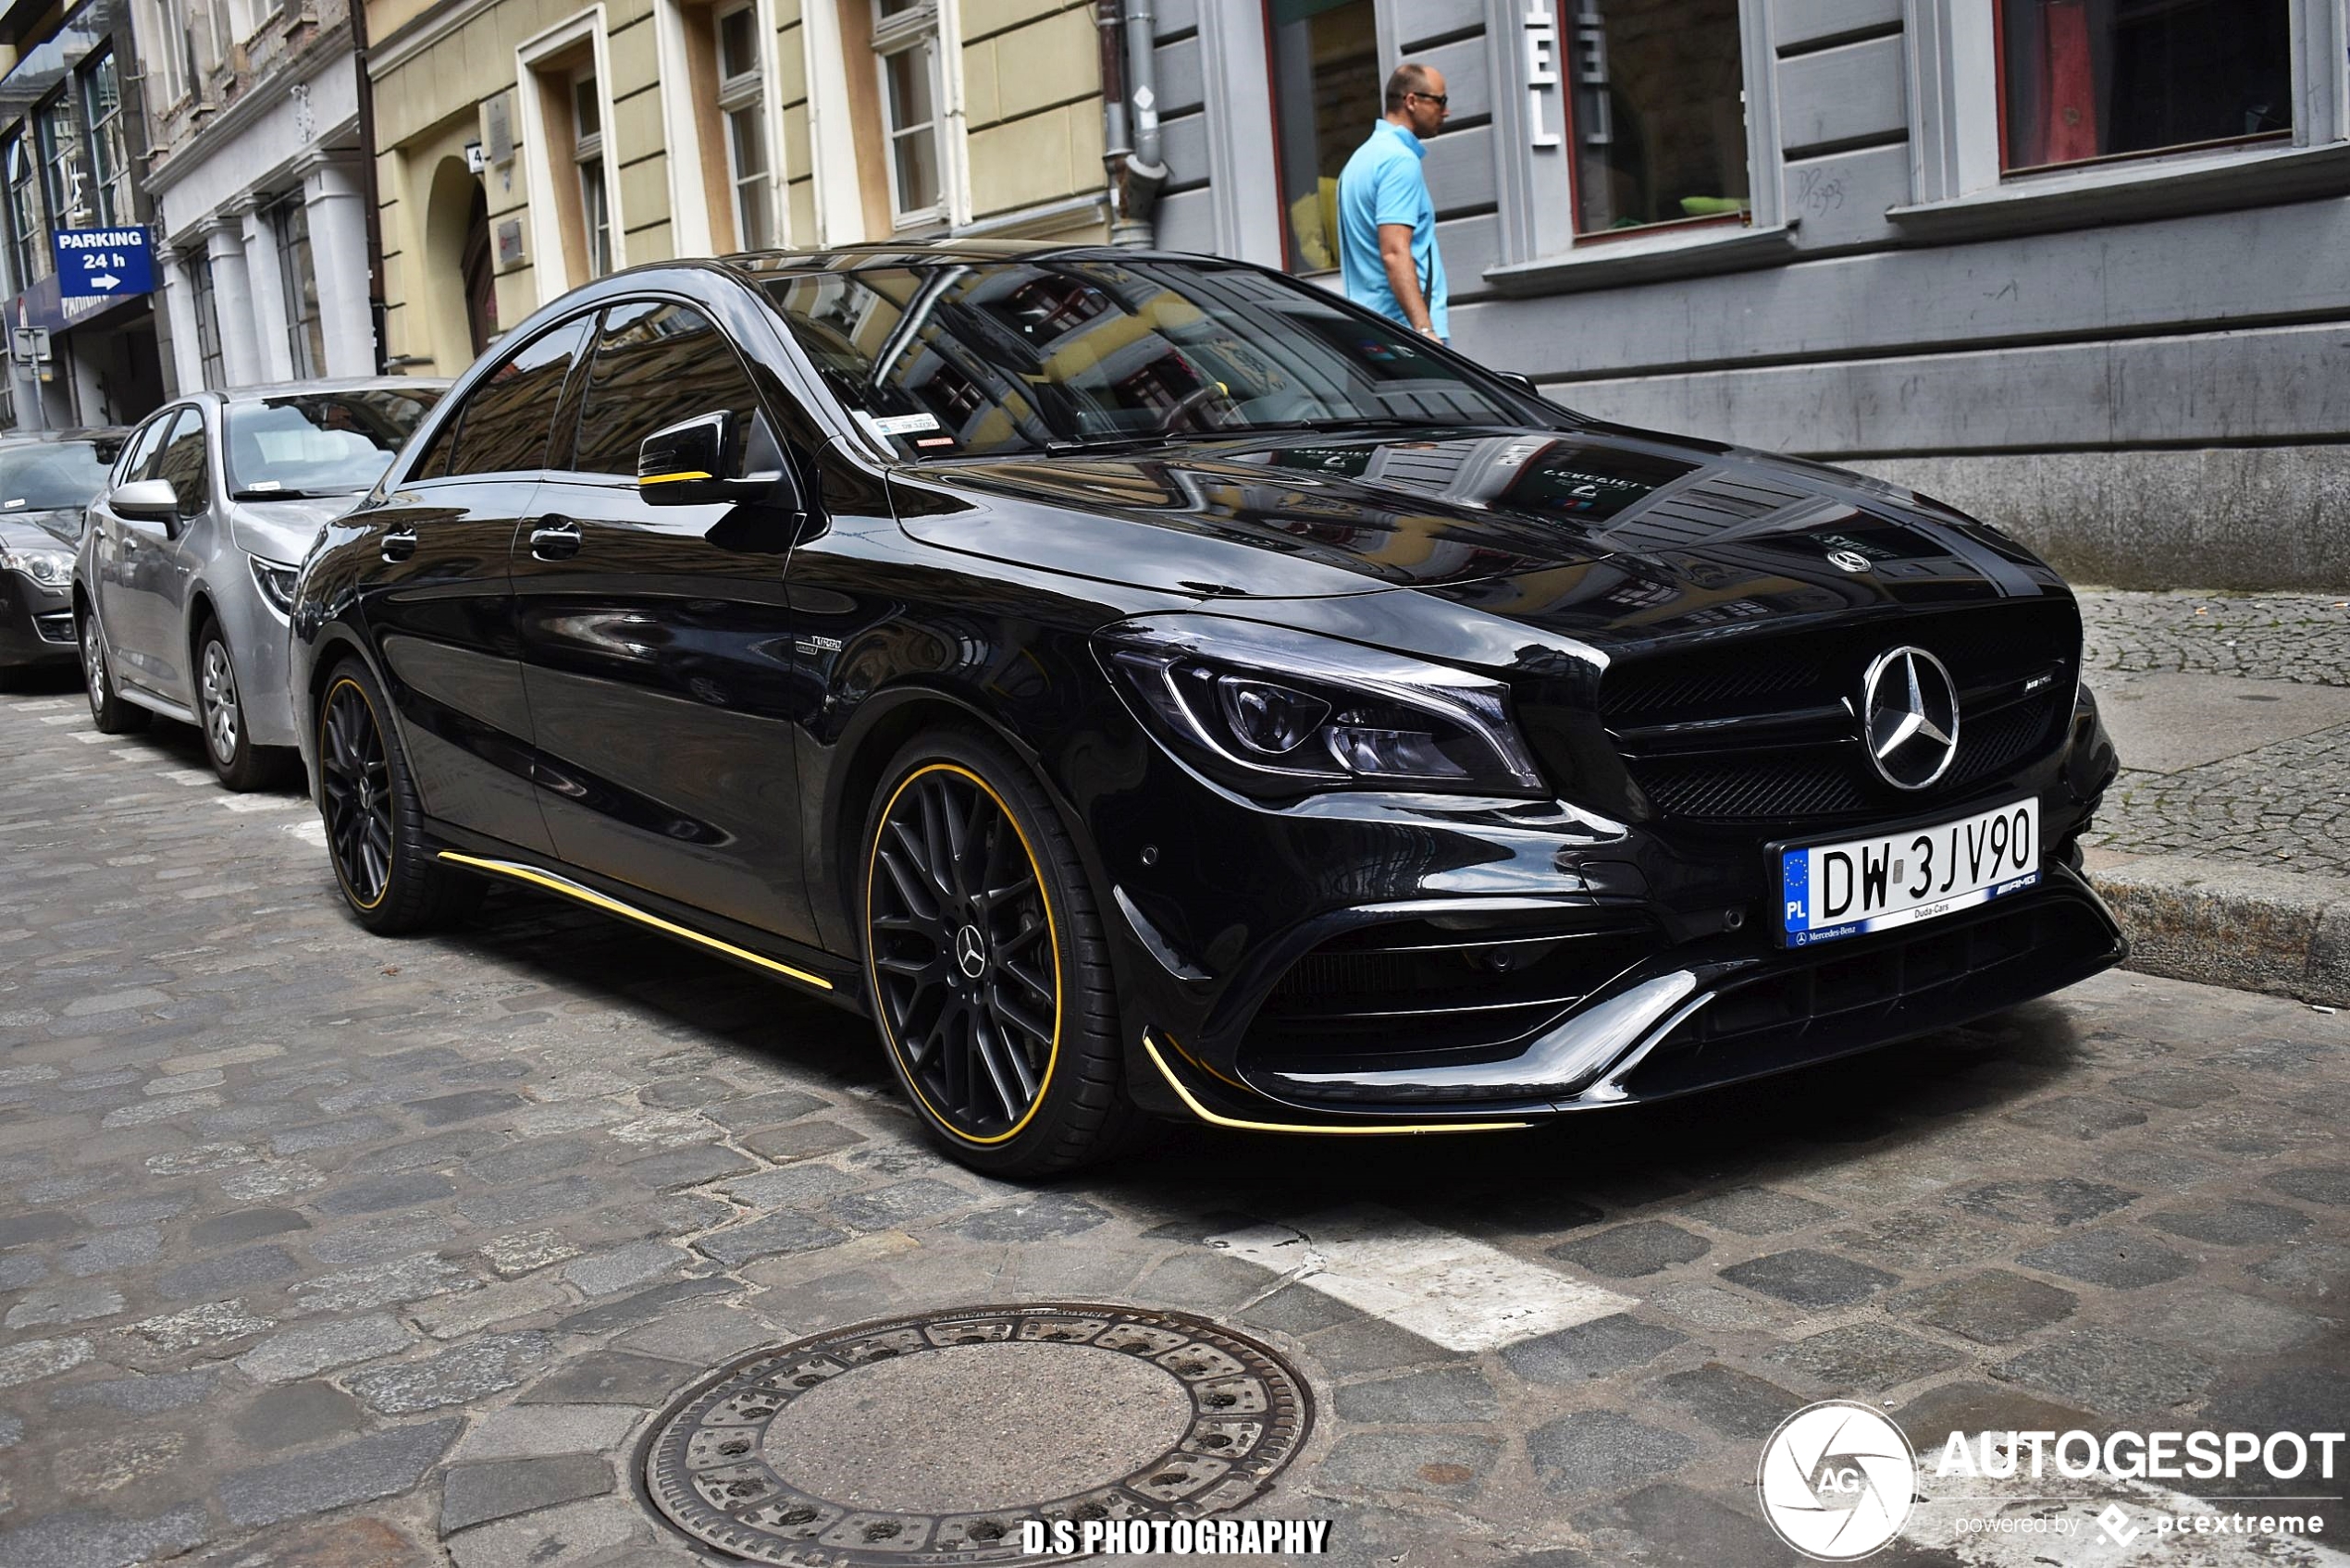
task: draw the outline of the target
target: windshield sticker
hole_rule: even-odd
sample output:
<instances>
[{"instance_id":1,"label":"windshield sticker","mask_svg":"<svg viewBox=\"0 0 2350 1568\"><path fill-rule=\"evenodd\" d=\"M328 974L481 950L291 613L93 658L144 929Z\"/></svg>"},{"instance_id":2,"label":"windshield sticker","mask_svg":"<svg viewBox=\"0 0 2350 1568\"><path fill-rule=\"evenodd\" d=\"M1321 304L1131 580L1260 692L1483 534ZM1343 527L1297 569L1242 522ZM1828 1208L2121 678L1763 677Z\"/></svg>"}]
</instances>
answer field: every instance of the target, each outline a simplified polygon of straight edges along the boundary
<instances>
[{"instance_id":1,"label":"windshield sticker","mask_svg":"<svg viewBox=\"0 0 2350 1568\"><path fill-rule=\"evenodd\" d=\"M283 482L278 480L254 480L245 488L251 492L274 492L283 488Z\"/></svg>"},{"instance_id":2,"label":"windshield sticker","mask_svg":"<svg viewBox=\"0 0 2350 1568\"><path fill-rule=\"evenodd\" d=\"M14 509L25 507L28 503L28 498L12 498L0 504L6 509Z\"/></svg>"},{"instance_id":3,"label":"windshield sticker","mask_svg":"<svg viewBox=\"0 0 2350 1568\"><path fill-rule=\"evenodd\" d=\"M913 443L917 448L927 449L954 446L957 438L950 435L924 438L917 440Z\"/></svg>"},{"instance_id":4,"label":"windshield sticker","mask_svg":"<svg viewBox=\"0 0 2350 1568\"><path fill-rule=\"evenodd\" d=\"M929 412L890 416L880 416L860 411L859 417L874 435L885 438L936 430L940 428L938 419Z\"/></svg>"}]
</instances>

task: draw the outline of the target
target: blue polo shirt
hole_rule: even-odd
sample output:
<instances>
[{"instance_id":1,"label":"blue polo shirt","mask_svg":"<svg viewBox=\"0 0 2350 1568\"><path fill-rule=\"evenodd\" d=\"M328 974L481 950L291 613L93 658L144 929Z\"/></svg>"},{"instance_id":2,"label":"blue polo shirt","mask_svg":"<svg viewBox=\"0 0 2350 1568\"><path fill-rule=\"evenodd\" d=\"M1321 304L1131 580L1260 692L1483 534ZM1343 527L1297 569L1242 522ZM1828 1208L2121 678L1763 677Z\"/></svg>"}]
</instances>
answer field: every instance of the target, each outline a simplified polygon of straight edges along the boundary
<instances>
[{"instance_id":1,"label":"blue polo shirt","mask_svg":"<svg viewBox=\"0 0 2350 1568\"><path fill-rule=\"evenodd\" d=\"M1412 228L1412 255L1437 335L1448 339L1448 285L1435 234L1436 212L1421 167L1427 148L1412 131L1382 118L1344 167L1339 181L1338 210L1342 282L1348 298L1409 326L1380 262L1378 229L1383 224L1409 224Z\"/></svg>"}]
</instances>

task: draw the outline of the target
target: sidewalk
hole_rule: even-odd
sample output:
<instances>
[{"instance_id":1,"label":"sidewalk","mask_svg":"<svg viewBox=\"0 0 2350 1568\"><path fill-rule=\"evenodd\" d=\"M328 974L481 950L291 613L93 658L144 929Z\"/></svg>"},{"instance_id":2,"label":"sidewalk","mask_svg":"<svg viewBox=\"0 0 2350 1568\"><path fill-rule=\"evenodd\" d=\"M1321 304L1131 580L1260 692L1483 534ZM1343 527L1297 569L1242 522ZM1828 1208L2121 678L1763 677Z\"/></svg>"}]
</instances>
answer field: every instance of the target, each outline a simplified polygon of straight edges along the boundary
<instances>
[{"instance_id":1,"label":"sidewalk","mask_svg":"<svg viewBox=\"0 0 2350 1568\"><path fill-rule=\"evenodd\" d=\"M2088 840L2088 870L2131 932L2136 969L2338 1006L2350 1005L2350 597L2084 591L2087 672L2125 765Z\"/></svg>"}]
</instances>

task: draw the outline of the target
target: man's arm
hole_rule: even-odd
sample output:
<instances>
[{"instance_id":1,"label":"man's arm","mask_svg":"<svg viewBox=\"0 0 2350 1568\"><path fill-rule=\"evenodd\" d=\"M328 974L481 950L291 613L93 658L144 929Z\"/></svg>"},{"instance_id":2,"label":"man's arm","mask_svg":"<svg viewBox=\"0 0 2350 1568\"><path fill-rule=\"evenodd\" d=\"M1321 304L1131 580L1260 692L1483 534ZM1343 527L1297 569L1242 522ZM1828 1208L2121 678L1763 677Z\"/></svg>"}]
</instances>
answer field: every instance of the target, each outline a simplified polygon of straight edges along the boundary
<instances>
[{"instance_id":1,"label":"man's arm","mask_svg":"<svg viewBox=\"0 0 2350 1568\"><path fill-rule=\"evenodd\" d=\"M1433 335L1432 320L1421 286L1412 250L1414 225L1407 223L1381 223L1377 227L1380 259L1391 290L1409 325L1423 334Z\"/></svg>"}]
</instances>

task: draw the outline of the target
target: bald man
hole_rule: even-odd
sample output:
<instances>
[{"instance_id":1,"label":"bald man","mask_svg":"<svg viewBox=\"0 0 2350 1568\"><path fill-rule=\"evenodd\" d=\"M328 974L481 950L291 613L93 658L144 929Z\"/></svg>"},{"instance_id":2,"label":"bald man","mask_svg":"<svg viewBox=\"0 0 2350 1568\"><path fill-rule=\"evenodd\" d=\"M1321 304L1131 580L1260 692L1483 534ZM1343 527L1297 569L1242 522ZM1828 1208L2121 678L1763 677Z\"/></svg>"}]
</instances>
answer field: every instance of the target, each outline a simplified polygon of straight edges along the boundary
<instances>
[{"instance_id":1,"label":"bald man","mask_svg":"<svg viewBox=\"0 0 2350 1568\"><path fill-rule=\"evenodd\" d=\"M1439 340L1448 340L1448 286L1435 235L1436 212L1422 169L1426 141L1440 132L1450 107L1442 73L1413 61L1398 66L1385 85L1383 117L1344 167L1339 182L1338 207L1342 281L1349 298Z\"/></svg>"}]
</instances>

